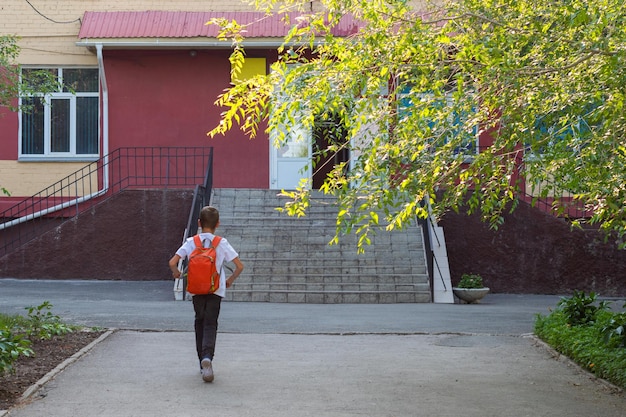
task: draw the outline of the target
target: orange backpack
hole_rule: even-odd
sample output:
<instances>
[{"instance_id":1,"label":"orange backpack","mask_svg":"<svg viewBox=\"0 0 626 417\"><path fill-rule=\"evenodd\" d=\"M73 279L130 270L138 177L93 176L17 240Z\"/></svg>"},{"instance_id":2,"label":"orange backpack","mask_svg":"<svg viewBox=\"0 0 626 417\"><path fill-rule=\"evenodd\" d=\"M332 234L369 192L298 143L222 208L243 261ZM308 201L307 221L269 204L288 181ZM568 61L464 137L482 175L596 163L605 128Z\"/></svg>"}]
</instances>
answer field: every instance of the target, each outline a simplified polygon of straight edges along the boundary
<instances>
[{"instance_id":1,"label":"orange backpack","mask_svg":"<svg viewBox=\"0 0 626 417\"><path fill-rule=\"evenodd\" d=\"M187 291L193 294L211 294L218 290L220 283L220 276L216 264L216 249L222 238L216 235L208 248L204 247L199 235L194 235L194 242L196 246L190 255L187 268Z\"/></svg>"}]
</instances>

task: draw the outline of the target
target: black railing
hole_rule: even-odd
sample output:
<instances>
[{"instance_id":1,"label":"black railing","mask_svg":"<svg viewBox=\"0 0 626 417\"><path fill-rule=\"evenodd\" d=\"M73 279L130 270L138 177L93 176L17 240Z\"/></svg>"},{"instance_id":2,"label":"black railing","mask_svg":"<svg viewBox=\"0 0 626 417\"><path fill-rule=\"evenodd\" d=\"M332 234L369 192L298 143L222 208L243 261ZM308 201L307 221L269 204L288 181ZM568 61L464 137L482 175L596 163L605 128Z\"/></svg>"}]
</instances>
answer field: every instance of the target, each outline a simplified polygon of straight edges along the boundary
<instances>
[{"instance_id":1,"label":"black railing","mask_svg":"<svg viewBox=\"0 0 626 417\"><path fill-rule=\"evenodd\" d=\"M433 244L431 240L430 225L430 218L424 219L418 217L416 221L419 226L421 227L424 244L424 250L426 259L427 273L430 286L431 299L434 303L434 273L435 257L433 248Z\"/></svg>"},{"instance_id":2,"label":"black railing","mask_svg":"<svg viewBox=\"0 0 626 417\"><path fill-rule=\"evenodd\" d=\"M574 198L572 193L562 190L557 189L554 184L548 181L544 181L540 183L533 183L531 178L526 177L526 158L533 158L526 149L520 148L509 156L514 159L516 168L515 167L514 178L521 180L517 196L518 200L523 201L544 212L553 216L570 220L588 218L592 216L592 211L586 207L584 203ZM471 163L473 155L467 152L465 162ZM489 146L477 147L477 152L482 152L486 149L490 148Z\"/></svg>"},{"instance_id":3,"label":"black railing","mask_svg":"<svg viewBox=\"0 0 626 417\"><path fill-rule=\"evenodd\" d=\"M587 219L592 216L593 211L585 207L584 203L574 198L572 194L562 191L556 193L552 192L553 186L549 184L536 184L532 185L527 185L526 189L522 191L518 198L536 208L548 214L568 220ZM544 197L544 188L550 191Z\"/></svg>"},{"instance_id":4,"label":"black railing","mask_svg":"<svg viewBox=\"0 0 626 417\"><path fill-rule=\"evenodd\" d=\"M543 212L563 219L570 220L590 218L593 214L592 210L588 209L582 201L575 199L572 193L558 187L553 183L548 180L539 182L535 181L529 176L526 168L527 158L533 158L529 154L519 151L515 156L519 178L523 181L518 195L518 199L527 203Z\"/></svg>"},{"instance_id":5,"label":"black railing","mask_svg":"<svg viewBox=\"0 0 626 417\"><path fill-rule=\"evenodd\" d=\"M199 214L203 206L209 205L212 191L213 172L212 167L212 163L209 163L205 176L204 181L202 185L198 184L195 187L194 195L185 233L184 238L185 239L196 234L198 230L198 224Z\"/></svg>"},{"instance_id":6,"label":"black railing","mask_svg":"<svg viewBox=\"0 0 626 417\"><path fill-rule=\"evenodd\" d=\"M206 170L204 181L202 185L198 184L195 187L193 199L188 219L183 238L183 242L188 238L197 234L199 230L198 221L201 209L210 204L212 191L213 175L213 171L212 154ZM183 270L182 281L175 281L175 291L180 291L184 300L187 296L186 290L187 286L187 277L186 272L188 259L182 259L179 265L179 269Z\"/></svg>"},{"instance_id":7,"label":"black railing","mask_svg":"<svg viewBox=\"0 0 626 417\"><path fill-rule=\"evenodd\" d=\"M136 189L191 188L204 180L206 185L208 172L212 172L212 147L125 147L117 149L109 154L60 180L31 197L26 198L0 214L0 256L4 256L33 239L126 189Z\"/></svg>"}]
</instances>

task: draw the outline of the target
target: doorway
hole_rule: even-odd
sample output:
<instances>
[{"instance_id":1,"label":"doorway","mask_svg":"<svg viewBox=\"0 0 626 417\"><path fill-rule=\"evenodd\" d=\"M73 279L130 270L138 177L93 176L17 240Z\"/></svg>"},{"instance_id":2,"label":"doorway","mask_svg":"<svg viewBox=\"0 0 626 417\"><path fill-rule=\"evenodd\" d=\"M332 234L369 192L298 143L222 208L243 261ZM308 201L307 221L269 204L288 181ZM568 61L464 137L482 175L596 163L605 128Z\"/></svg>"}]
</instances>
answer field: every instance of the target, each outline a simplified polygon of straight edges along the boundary
<instances>
[{"instance_id":1,"label":"doorway","mask_svg":"<svg viewBox=\"0 0 626 417\"><path fill-rule=\"evenodd\" d=\"M316 121L313 130L313 157L315 161L312 183L312 189L320 189L325 180L333 169L339 164L346 163L350 160L350 151L347 142L347 132L344 125L336 114L332 114L331 116L323 120L319 117ZM348 163L343 168L347 174Z\"/></svg>"}]
</instances>

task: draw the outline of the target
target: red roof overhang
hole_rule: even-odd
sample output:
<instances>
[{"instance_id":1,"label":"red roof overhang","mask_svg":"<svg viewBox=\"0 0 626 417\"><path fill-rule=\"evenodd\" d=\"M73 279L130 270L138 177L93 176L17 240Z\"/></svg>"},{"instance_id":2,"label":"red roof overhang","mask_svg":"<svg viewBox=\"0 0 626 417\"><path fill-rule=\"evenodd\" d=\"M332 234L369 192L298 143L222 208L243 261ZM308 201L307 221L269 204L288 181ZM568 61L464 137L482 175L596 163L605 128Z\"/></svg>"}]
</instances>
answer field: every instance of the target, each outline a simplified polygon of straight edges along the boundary
<instances>
[{"instance_id":1,"label":"red roof overhang","mask_svg":"<svg viewBox=\"0 0 626 417\"><path fill-rule=\"evenodd\" d=\"M212 18L220 18L237 21L240 25L246 25L245 37L252 44L263 40L268 44L280 45L284 37L297 22L299 14L266 15L260 12L195 12L173 11L140 11L96 12L86 11L83 17L77 45L90 46L99 44L122 47L126 46L181 46L193 44L218 47L231 47L231 41L217 41L219 25L207 24ZM344 16L331 32L336 36L348 36L358 32L360 25L352 16Z\"/></svg>"}]
</instances>

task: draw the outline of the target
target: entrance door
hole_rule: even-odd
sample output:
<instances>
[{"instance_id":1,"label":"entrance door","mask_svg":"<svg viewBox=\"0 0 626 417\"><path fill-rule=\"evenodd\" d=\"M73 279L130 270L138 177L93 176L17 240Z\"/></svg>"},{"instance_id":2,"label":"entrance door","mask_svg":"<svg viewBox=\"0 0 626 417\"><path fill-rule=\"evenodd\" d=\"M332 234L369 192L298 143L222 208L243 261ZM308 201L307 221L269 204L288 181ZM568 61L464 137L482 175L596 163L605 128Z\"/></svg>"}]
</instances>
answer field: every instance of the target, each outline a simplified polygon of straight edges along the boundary
<instances>
[{"instance_id":1,"label":"entrance door","mask_svg":"<svg viewBox=\"0 0 626 417\"><path fill-rule=\"evenodd\" d=\"M275 138L270 137L270 189L276 189L295 190L302 178L308 180L310 188L311 170L311 155L312 151L311 140L311 132L300 126L292 126L286 134L287 139L281 148L275 147Z\"/></svg>"},{"instance_id":2,"label":"entrance door","mask_svg":"<svg viewBox=\"0 0 626 417\"><path fill-rule=\"evenodd\" d=\"M333 119L323 122L317 120L312 133L300 126L290 128L285 144L279 150L273 145L270 150L270 189L276 189L295 190L302 179L308 180L308 188L319 189L332 169L338 164L350 161L350 153L347 147L341 147L337 150L328 150L329 146L337 147L348 140L346 131L338 120ZM314 156L316 161L315 172L312 174L312 164L313 148L315 148ZM272 137L271 144L276 143ZM346 170L351 169L347 165Z\"/></svg>"},{"instance_id":3,"label":"entrance door","mask_svg":"<svg viewBox=\"0 0 626 417\"><path fill-rule=\"evenodd\" d=\"M314 153L314 157L316 161L315 171L313 174L312 185L313 189L320 189L331 171L338 165L350 161L350 153L349 148L345 146L348 140L346 130L337 115L333 115L325 120L316 120L313 132L313 137L315 149ZM345 165L344 170L348 172L350 167Z\"/></svg>"}]
</instances>

